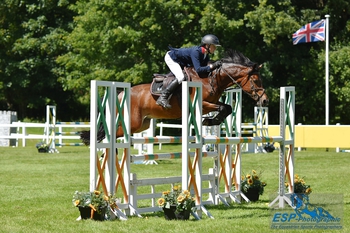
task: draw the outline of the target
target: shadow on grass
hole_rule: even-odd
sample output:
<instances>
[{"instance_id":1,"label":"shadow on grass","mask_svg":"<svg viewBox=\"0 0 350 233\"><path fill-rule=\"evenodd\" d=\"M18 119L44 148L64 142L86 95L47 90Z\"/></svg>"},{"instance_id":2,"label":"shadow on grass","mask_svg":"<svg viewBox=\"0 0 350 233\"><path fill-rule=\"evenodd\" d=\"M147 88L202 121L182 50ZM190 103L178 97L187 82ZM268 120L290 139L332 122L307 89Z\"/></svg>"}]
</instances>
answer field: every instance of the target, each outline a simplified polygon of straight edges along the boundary
<instances>
[{"instance_id":1,"label":"shadow on grass","mask_svg":"<svg viewBox=\"0 0 350 233\"><path fill-rule=\"evenodd\" d=\"M232 211L235 213L232 215L227 216L226 214L220 216L220 219L229 219L244 218L249 219L253 217L251 216L262 217L269 217L270 215L269 208L266 204L266 206L261 206L263 203L264 205L268 202L262 201L256 201L258 202L248 203L244 203L240 204L236 203L231 203L231 205L227 206L223 204L215 205L205 205L205 209L206 208L208 212L212 214L215 219L217 217L216 216L215 212L226 211ZM143 218L146 218L151 217L149 218L157 217L165 219L164 218L164 213L161 211L157 212L151 213L143 213L141 214ZM190 220L196 221L192 216ZM205 215L204 211L202 214Z\"/></svg>"},{"instance_id":2,"label":"shadow on grass","mask_svg":"<svg viewBox=\"0 0 350 233\"><path fill-rule=\"evenodd\" d=\"M149 213L142 213L141 216L146 219L149 218L158 218L163 219L167 221L178 221L178 220L166 220L164 214L164 212L162 211L157 211L159 212ZM198 221L191 215L189 220L185 220L188 221ZM135 216L131 216L133 218L140 218L136 216ZM129 216L128 216L129 219L131 217ZM182 220L179 220L179 222L180 221Z\"/></svg>"},{"instance_id":3,"label":"shadow on grass","mask_svg":"<svg viewBox=\"0 0 350 233\"><path fill-rule=\"evenodd\" d=\"M226 211L233 211L234 214L229 216L220 216L220 218L230 219L243 218L252 218L252 216L261 217L269 217L270 215L269 208L267 205L265 206L261 206L266 204L267 202L261 201L256 201L258 202L246 203L231 203L229 207L223 204L217 205L212 205L206 206L206 208L209 212Z\"/></svg>"}]
</instances>

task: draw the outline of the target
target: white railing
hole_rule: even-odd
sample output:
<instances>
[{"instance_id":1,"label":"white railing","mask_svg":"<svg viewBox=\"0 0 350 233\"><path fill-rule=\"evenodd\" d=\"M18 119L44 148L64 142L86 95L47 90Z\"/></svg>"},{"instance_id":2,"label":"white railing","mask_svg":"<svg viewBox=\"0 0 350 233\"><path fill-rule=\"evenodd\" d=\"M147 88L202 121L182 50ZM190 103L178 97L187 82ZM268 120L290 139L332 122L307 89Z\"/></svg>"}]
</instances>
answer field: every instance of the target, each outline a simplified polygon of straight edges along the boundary
<instances>
[{"instance_id":1,"label":"white railing","mask_svg":"<svg viewBox=\"0 0 350 233\"><path fill-rule=\"evenodd\" d=\"M257 132L257 127L255 123L242 123L241 126L241 131L242 135L247 136L247 134L250 136L255 136ZM159 136L165 136L163 133L163 128L182 128L182 125L180 124L167 124L162 122L155 124L157 125L155 126L160 128L160 131ZM249 143L242 143L242 146L243 152L255 153L255 144ZM225 125L222 124L221 126L221 130L225 130ZM162 148L162 143L159 143L159 150L163 149ZM190 130L190 136L191 134L192 130L191 132ZM193 126L190 127L193 129ZM209 127L207 126L206 126L204 127Z\"/></svg>"},{"instance_id":2,"label":"white railing","mask_svg":"<svg viewBox=\"0 0 350 233\"><path fill-rule=\"evenodd\" d=\"M0 128L16 128L16 133L10 133L10 135L0 135L0 139L16 139L16 147L18 147L18 140L22 140L22 146L25 147L26 145L26 140L29 139L39 139L44 140L45 138L44 131L46 127L46 123L28 123L18 122L14 122L11 124L0 124ZM28 128L43 128L43 133L42 135L32 134L28 134L27 131Z\"/></svg>"},{"instance_id":3,"label":"white railing","mask_svg":"<svg viewBox=\"0 0 350 233\"><path fill-rule=\"evenodd\" d=\"M81 138L78 134L71 132L66 132L62 129L67 128L90 128L90 124L79 124L79 122L76 124L72 124L72 122L65 124L57 124L55 127L55 134L48 135L46 132L48 127L53 128L53 126L49 124L45 123L32 123L18 122L14 122L11 124L0 124L0 128L16 128L16 133L10 133L10 135L0 135L0 139L16 139L16 147L18 147L18 141L22 139L22 147L26 147L26 140L33 139L39 139L43 141L53 138L58 141L58 145L64 145L63 139L67 140L70 139L77 140ZM42 128L42 134L28 134L28 128Z\"/></svg>"},{"instance_id":4,"label":"white railing","mask_svg":"<svg viewBox=\"0 0 350 233\"><path fill-rule=\"evenodd\" d=\"M56 128L55 135L55 140L59 139L58 140L58 143L54 144L57 146L61 146L74 145L78 146L79 145L83 145L83 143L67 143L63 142L63 139L68 140L66 139L78 140L80 139L79 132L77 131L75 132L63 130L66 128L82 128L81 130L88 128L90 128L90 124L87 122L57 122L55 128ZM58 128L58 132L57 130Z\"/></svg>"}]
</instances>

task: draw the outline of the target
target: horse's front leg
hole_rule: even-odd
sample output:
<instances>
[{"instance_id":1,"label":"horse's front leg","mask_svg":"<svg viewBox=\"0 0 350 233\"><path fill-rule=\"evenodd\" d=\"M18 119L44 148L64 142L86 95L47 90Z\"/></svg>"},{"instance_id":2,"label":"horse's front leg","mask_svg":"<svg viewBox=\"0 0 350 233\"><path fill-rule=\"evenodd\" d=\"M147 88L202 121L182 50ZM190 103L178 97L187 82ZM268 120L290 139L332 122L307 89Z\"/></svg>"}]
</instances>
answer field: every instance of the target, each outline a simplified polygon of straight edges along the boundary
<instances>
[{"instance_id":1,"label":"horse's front leg","mask_svg":"<svg viewBox=\"0 0 350 233\"><path fill-rule=\"evenodd\" d=\"M203 120L202 125L208 126L217 125L221 124L227 116L231 114L232 112L232 107L229 105L219 102L216 104L203 101L203 113L207 113L215 111L219 112L215 115L216 116L206 118Z\"/></svg>"},{"instance_id":2,"label":"horse's front leg","mask_svg":"<svg viewBox=\"0 0 350 233\"><path fill-rule=\"evenodd\" d=\"M136 131L135 129L135 133L139 133L144 131L145 130L149 129L151 120L151 118L145 117L142 122L141 127L139 127Z\"/></svg>"},{"instance_id":3,"label":"horse's front leg","mask_svg":"<svg viewBox=\"0 0 350 233\"><path fill-rule=\"evenodd\" d=\"M150 127L150 124L151 118L146 117L142 120L139 116L138 118L137 115L133 115L133 116L131 119L131 125L130 132L131 134L135 133L139 133L142 132ZM124 133L123 128L121 124L119 124L117 128L116 138L123 137L124 135Z\"/></svg>"}]
</instances>

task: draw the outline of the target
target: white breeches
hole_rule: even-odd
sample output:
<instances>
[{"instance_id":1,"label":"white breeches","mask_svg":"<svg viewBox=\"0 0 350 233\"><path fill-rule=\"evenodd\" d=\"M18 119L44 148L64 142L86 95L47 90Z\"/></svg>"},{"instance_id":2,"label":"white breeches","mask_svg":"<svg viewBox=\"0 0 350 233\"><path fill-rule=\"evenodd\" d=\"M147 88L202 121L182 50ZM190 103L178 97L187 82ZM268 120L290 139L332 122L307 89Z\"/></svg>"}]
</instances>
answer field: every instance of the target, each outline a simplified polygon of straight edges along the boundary
<instances>
[{"instance_id":1,"label":"white breeches","mask_svg":"<svg viewBox=\"0 0 350 233\"><path fill-rule=\"evenodd\" d=\"M167 52L164 59L171 72L174 74L177 79L179 84L183 81L184 77L182 69L180 65L176 62L169 56L168 52Z\"/></svg>"}]
</instances>

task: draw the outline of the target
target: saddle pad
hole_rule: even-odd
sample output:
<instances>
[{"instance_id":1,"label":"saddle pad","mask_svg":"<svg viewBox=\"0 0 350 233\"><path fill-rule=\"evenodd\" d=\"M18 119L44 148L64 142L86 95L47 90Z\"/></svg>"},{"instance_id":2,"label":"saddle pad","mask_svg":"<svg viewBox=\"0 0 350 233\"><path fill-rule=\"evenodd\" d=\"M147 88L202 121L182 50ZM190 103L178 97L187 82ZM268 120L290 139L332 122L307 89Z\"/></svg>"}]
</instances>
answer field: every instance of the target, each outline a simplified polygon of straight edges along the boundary
<instances>
[{"instance_id":1,"label":"saddle pad","mask_svg":"<svg viewBox=\"0 0 350 233\"><path fill-rule=\"evenodd\" d=\"M168 85L170 83L175 79L175 77L171 72L167 74L154 74L154 76L153 80L151 84L150 91L152 95L160 96L162 92ZM184 73L185 79L183 80L190 80L191 82L191 78L187 78L189 77L186 67L185 66Z\"/></svg>"},{"instance_id":2,"label":"saddle pad","mask_svg":"<svg viewBox=\"0 0 350 233\"><path fill-rule=\"evenodd\" d=\"M151 86L150 91L152 95L160 96L163 90L171 81L175 79L175 75L174 77L171 73L171 75L162 75L156 74L158 75L154 77Z\"/></svg>"}]
</instances>

